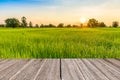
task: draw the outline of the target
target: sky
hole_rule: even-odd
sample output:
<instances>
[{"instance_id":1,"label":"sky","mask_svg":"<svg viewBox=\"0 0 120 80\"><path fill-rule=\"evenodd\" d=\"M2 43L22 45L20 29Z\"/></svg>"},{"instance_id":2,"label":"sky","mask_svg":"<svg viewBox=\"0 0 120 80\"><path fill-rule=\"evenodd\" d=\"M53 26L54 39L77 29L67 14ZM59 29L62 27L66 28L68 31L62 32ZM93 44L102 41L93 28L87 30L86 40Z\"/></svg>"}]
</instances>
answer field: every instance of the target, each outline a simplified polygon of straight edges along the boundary
<instances>
[{"instance_id":1,"label":"sky","mask_svg":"<svg viewBox=\"0 0 120 80\"><path fill-rule=\"evenodd\" d=\"M70 24L79 24L80 22L80 18L86 18L87 20L91 18L94 18L101 22L103 21L104 22L108 25L111 25L113 21L120 21L120 4L119 6L120 0L0 0L0 24L3 24L5 19L8 18L12 18L14 17L20 20L22 16L24 16L26 17L28 22L31 21L34 23L32 24L57 24L61 23Z\"/></svg>"}]
</instances>

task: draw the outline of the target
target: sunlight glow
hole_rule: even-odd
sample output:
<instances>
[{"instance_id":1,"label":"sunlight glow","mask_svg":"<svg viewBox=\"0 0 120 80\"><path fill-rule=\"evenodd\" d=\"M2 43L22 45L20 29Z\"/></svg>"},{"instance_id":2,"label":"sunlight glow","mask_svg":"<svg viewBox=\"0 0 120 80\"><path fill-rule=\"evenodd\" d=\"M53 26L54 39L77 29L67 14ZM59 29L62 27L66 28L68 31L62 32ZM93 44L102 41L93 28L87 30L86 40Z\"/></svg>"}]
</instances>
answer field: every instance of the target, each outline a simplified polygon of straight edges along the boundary
<instances>
[{"instance_id":1,"label":"sunlight glow","mask_svg":"<svg viewBox=\"0 0 120 80\"><path fill-rule=\"evenodd\" d=\"M80 18L80 22L82 23L85 23L86 21L86 19L84 18Z\"/></svg>"}]
</instances>

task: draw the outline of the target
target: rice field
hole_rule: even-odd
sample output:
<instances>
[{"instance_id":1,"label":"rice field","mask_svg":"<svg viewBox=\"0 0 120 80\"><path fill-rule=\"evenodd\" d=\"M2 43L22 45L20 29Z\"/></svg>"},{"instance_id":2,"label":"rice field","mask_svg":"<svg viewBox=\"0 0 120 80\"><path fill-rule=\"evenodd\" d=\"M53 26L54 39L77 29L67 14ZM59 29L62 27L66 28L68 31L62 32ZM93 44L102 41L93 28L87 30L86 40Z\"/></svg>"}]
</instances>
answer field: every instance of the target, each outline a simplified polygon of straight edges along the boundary
<instances>
[{"instance_id":1,"label":"rice field","mask_svg":"<svg viewBox=\"0 0 120 80\"><path fill-rule=\"evenodd\" d=\"M25 29L19 28L14 29L10 28L0 28L0 58L120 58L120 28L79 28L23 28Z\"/></svg>"}]
</instances>

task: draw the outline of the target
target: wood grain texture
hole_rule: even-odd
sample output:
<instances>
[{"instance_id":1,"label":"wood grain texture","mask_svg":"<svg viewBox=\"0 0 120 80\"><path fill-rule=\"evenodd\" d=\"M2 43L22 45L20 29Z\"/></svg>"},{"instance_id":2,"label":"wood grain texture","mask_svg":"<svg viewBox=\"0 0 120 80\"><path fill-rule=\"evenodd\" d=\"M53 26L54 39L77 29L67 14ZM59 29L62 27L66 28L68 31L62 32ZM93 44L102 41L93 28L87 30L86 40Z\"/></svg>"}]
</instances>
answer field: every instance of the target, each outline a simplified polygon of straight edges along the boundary
<instances>
[{"instance_id":1,"label":"wood grain texture","mask_svg":"<svg viewBox=\"0 0 120 80\"><path fill-rule=\"evenodd\" d=\"M50 59L46 60L46 61L41 68L41 70L40 70L38 75L35 80L60 80L60 72L59 68L60 66L59 61L60 63L59 59L53 59L55 60Z\"/></svg>"},{"instance_id":2,"label":"wood grain texture","mask_svg":"<svg viewBox=\"0 0 120 80\"><path fill-rule=\"evenodd\" d=\"M60 59L0 59L0 80L120 80L120 60L118 59L62 59L60 64ZM61 68L61 73L60 71ZM60 77L61 74L61 79Z\"/></svg>"}]
</instances>

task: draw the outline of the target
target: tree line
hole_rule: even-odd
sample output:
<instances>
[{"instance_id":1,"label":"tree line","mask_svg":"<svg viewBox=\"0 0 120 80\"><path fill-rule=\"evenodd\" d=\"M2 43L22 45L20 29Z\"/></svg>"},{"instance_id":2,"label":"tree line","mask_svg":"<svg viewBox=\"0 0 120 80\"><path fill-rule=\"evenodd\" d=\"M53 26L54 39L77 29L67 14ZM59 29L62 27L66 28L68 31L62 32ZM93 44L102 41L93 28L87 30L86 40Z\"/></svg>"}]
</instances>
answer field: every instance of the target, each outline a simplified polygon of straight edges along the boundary
<instances>
[{"instance_id":1,"label":"tree line","mask_svg":"<svg viewBox=\"0 0 120 80\"><path fill-rule=\"evenodd\" d=\"M33 24L31 21L28 23L27 22L27 18L23 16L21 19L21 21L20 21L16 18L9 18L5 20L5 24L0 24L0 27L10 27L14 28L18 27L25 28L70 28L74 27L72 28L77 27L87 27L91 28L102 27L108 27L104 22L100 22L97 20L93 18L88 20L88 21L86 26L81 23L81 25L70 25L72 24L65 25L62 23L58 24L57 26L52 24L47 24L49 25L40 24L42 25L36 24L34 27ZM109 27L119 27L119 22L117 21L113 21L112 26Z\"/></svg>"}]
</instances>

